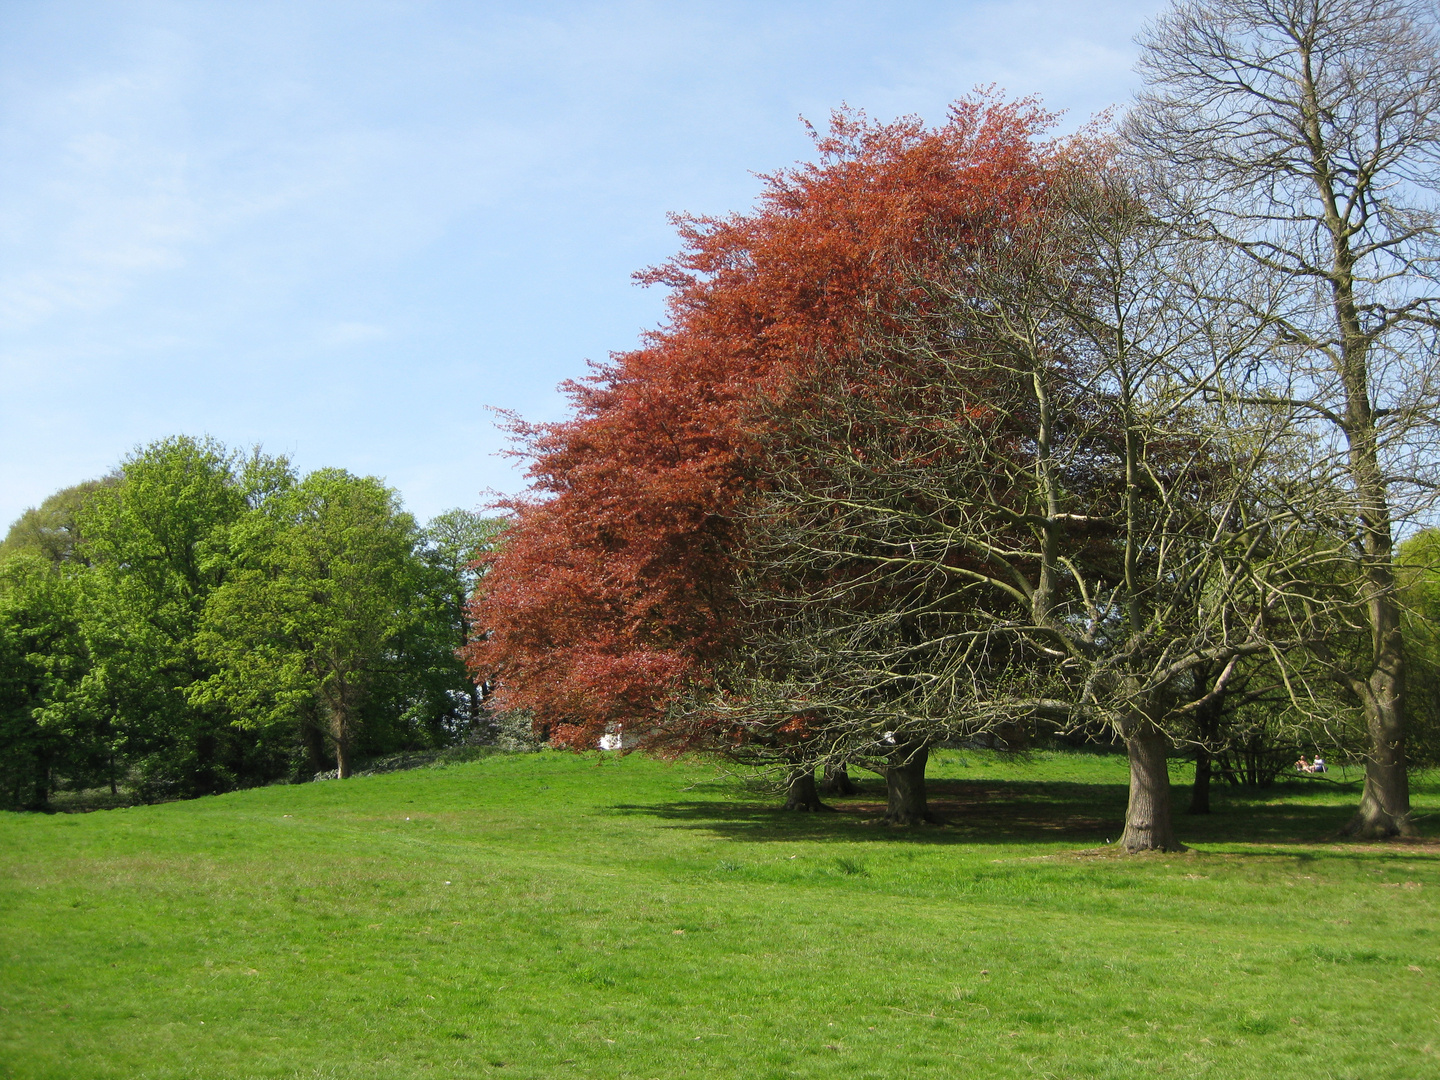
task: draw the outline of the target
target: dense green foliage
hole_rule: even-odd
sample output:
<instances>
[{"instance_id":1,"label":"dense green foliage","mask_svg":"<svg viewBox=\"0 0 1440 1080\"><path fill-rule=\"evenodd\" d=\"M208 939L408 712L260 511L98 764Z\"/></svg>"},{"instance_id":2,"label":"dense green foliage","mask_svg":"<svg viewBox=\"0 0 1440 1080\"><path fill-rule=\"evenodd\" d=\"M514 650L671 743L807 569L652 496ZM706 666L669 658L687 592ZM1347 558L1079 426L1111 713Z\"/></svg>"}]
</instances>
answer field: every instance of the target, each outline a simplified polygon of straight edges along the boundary
<instances>
[{"instance_id":1,"label":"dense green foliage","mask_svg":"<svg viewBox=\"0 0 1440 1080\"><path fill-rule=\"evenodd\" d=\"M80 509L81 549L90 565L81 575L80 627L91 654L91 667L62 705L66 715L104 718L115 754L135 764L146 792L189 795L211 793L272 772L279 764L268 760L271 748L241 737L223 708L212 704L196 708L188 692L212 674L213 667L196 647L209 600L231 573L231 531L262 498L284 464L257 458L243 462L213 442L176 438L149 445L124 462L122 483L96 494Z\"/></svg>"},{"instance_id":2,"label":"dense green foliage","mask_svg":"<svg viewBox=\"0 0 1440 1080\"><path fill-rule=\"evenodd\" d=\"M120 479L116 474L98 480L85 482L58 491L43 501L39 507L30 508L13 523L0 547L0 560L27 551L58 565L77 558L79 538L79 517L84 503L96 492L113 486Z\"/></svg>"},{"instance_id":3,"label":"dense green foliage","mask_svg":"<svg viewBox=\"0 0 1440 1080\"><path fill-rule=\"evenodd\" d=\"M1440 529L1427 529L1407 540L1399 549L1400 581L1405 614L1404 621L1408 706L1411 711L1411 724L1406 753L1412 762L1432 766L1440 765Z\"/></svg>"},{"instance_id":4,"label":"dense green foliage","mask_svg":"<svg viewBox=\"0 0 1440 1080\"><path fill-rule=\"evenodd\" d=\"M1402 1080L1435 1074L1435 976L1440 967L1440 865L1434 845L1330 843L1355 795L1323 780L1288 780L1260 798L1222 792L1209 819L1190 823L1191 854L1110 857L1127 802L1123 756L1039 755L1028 764L948 751L931 760L932 797L949 824L903 832L868 826L884 805L876 782L832 815L783 815L770 797L698 764L539 753L336 783L272 787L194 801L82 815L0 815L0 1075L10 1080L415 1077L1114 1077L1149 1075ZM1420 814L1440 809L1440 787L1421 779L1413 789Z\"/></svg>"},{"instance_id":5,"label":"dense green foliage","mask_svg":"<svg viewBox=\"0 0 1440 1080\"><path fill-rule=\"evenodd\" d=\"M77 784L86 785L109 773L106 739L86 717L60 709L72 687L76 688L90 667L89 652L79 628L80 596L76 577L62 573L35 551L22 551L0 561L0 806L41 807L47 803L51 778L58 768Z\"/></svg>"},{"instance_id":6,"label":"dense green foliage","mask_svg":"<svg viewBox=\"0 0 1440 1080\"><path fill-rule=\"evenodd\" d=\"M474 691L455 652L466 629L459 597L473 582L466 565L495 528L464 510L442 516L432 536L400 508L398 496L379 481L327 468L300 479L285 459L237 454L210 440L176 437L139 449L106 481L67 489L18 520L0 553L0 806L43 807L56 787L123 786L142 799L206 794L324 770L338 754L345 772L353 756L444 745L462 736L479 715Z\"/></svg>"}]
</instances>

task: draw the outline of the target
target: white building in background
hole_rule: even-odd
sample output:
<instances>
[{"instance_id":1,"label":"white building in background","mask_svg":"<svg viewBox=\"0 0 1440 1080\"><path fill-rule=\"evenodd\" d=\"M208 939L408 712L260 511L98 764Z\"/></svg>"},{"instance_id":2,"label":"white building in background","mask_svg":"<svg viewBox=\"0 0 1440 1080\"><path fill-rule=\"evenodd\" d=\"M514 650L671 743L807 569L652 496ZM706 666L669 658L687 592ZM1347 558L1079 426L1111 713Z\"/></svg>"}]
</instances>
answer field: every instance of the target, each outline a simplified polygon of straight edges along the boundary
<instances>
[{"instance_id":1,"label":"white building in background","mask_svg":"<svg viewBox=\"0 0 1440 1080\"><path fill-rule=\"evenodd\" d=\"M639 736L625 731L624 724L619 722L615 722L607 725L605 734L602 735L597 745L600 750L615 750L630 749L639 742Z\"/></svg>"}]
</instances>

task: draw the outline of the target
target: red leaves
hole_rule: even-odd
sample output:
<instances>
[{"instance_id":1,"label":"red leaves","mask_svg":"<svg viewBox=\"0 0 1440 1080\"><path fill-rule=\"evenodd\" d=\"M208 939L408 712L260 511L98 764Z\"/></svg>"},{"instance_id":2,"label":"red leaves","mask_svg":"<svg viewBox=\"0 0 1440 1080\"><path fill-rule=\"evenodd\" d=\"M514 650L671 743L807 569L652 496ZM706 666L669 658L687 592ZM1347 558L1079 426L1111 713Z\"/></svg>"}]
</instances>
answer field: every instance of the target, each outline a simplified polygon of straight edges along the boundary
<instances>
[{"instance_id":1,"label":"red leaves","mask_svg":"<svg viewBox=\"0 0 1440 1080\"><path fill-rule=\"evenodd\" d=\"M721 218L675 217L683 248L671 261L636 275L639 281L670 287L668 324L585 380L564 385L575 405L575 418L548 426L511 422L521 452L530 458L531 495L509 503L515 521L471 605L480 632L467 657L478 677L499 682L504 705L529 709L559 744L593 745L609 722L653 718L727 648L737 616L729 589L743 552L735 551L734 507L765 474L756 404L762 397L781 398L792 376L811 364L841 364L856 354L868 329L916 299L915 274L1026 214L1054 148L1037 141L1052 118L1032 101L1005 102L986 92L956 104L945 126L930 132L914 117L879 125L858 112L837 112L816 144L819 160L769 175L755 211Z\"/></svg>"}]
</instances>

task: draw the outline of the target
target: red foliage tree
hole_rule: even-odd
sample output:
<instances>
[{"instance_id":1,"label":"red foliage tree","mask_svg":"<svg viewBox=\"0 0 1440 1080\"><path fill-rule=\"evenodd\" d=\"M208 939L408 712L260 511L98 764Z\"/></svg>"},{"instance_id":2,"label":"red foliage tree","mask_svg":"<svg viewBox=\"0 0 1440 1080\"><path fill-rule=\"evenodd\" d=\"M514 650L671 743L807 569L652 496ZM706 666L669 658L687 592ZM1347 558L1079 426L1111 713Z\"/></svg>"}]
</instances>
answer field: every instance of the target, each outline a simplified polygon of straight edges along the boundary
<instances>
[{"instance_id":1,"label":"red foliage tree","mask_svg":"<svg viewBox=\"0 0 1440 1080\"><path fill-rule=\"evenodd\" d=\"M980 93L953 106L945 125L929 131L914 117L882 125L850 110L833 115L828 135L815 135L819 160L769 175L754 211L722 218L676 218L683 246L676 258L636 277L671 289L667 324L584 381L565 384L575 406L573 419L543 426L511 421L522 453L530 458L531 492L507 504L514 520L471 605L478 634L467 652L476 677L498 683L501 704L530 710L553 744L590 746L612 721L654 720L687 684L700 681L733 638L738 614L730 588L745 553L736 549L735 507L765 475L759 401L782 399L788 383L812 364L845 364L871 331L914 296L916 278L1028 213L1060 148L1042 139L1053 118L1031 100L1008 102Z\"/></svg>"}]
</instances>

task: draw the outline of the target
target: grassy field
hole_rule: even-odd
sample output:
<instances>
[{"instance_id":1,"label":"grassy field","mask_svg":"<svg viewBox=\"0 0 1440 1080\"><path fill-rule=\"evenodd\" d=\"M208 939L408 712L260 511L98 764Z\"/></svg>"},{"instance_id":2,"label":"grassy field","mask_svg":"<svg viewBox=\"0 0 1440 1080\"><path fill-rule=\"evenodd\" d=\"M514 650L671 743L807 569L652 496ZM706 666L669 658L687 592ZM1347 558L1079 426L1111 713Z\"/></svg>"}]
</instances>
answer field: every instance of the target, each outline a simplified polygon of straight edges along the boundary
<instances>
[{"instance_id":1,"label":"grassy field","mask_svg":"<svg viewBox=\"0 0 1440 1080\"><path fill-rule=\"evenodd\" d=\"M1349 844L1330 839L1355 800L1354 790L1296 780L1245 798L1218 790L1214 816L1180 821L1188 854L1124 858L1113 851L1126 799L1123 759L1042 753L1027 764L947 751L931 761L932 798L948 824L897 831L872 824L883 792L877 781L835 815L790 815L710 765L540 753L339 782L273 787L190 802L72 815L0 815L0 1078L78 1078L733 1077L1050 1077L1425 1078L1440 1074L1440 844ZM1440 783L1419 783L1419 812L1440 809Z\"/></svg>"}]
</instances>

